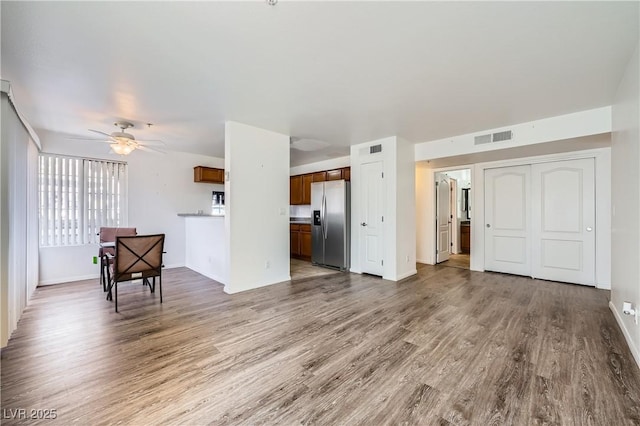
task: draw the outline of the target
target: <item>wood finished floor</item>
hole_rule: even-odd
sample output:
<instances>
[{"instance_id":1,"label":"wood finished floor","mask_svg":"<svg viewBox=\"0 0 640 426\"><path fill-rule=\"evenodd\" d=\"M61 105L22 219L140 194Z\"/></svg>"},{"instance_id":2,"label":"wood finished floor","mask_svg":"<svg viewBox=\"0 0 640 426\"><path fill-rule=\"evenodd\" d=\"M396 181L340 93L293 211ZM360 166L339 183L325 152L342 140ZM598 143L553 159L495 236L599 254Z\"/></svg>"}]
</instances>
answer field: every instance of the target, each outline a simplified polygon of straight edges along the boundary
<instances>
[{"instance_id":1,"label":"wood finished floor","mask_svg":"<svg viewBox=\"0 0 640 426\"><path fill-rule=\"evenodd\" d=\"M461 253L459 254L451 254L447 261L441 263L442 266L455 267L470 270L470 255Z\"/></svg>"},{"instance_id":2,"label":"wood finished floor","mask_svg":"<svg viewBox=\"0 0 640 426\"><path fill-rule=\"evenodd\" d=\"M607 305L608 292L584 287L439 266L418 265L419 274L396 284L366 275L334 274L285 283L235 295L224 294L221 285L185 268L164 271L164 305L139 284L121 285L118 314L106 300L96 280L38 288L1 358L1 399L4 424L133 424L311 424L528 425L533 424L610 425L640 424L640 374ZM57 409L56 420L8 420L8 412L17 409Z\"/></svg>"},{"instance_id":3,"label":"wood finished floor","mask_svg":"<svg viewBox=\"0 0 640 426\"><path fill-rule=\"evenodd\" d=\"M316 277L326 275L334 274L339 271L331 269L314 265L310 261L306 261L292 258L290 261L290 275L292 280L297 280L305 278Z\"/></svg>"}]
</instances>

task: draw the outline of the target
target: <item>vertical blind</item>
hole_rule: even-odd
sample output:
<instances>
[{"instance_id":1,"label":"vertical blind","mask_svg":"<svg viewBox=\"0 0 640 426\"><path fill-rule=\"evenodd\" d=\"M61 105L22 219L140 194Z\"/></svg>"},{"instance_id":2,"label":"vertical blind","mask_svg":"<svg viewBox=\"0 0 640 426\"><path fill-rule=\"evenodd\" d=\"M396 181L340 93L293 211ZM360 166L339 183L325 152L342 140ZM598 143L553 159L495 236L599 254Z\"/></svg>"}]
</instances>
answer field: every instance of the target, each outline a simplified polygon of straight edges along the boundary
<instances>
[{"instance_id":1,"label":"vertical blind","mask_svg":"<svg viewBox=\"0 0 640 426\"><path fill-rule=\"evenodd\" d=\"M96 160L47 154L41 154L39 162L39 204L40 246L61 246L97 243L99 228L103 226L118 227L126 225L126 194L127 170L126 163Z\"/></svg>"}]
</instances>

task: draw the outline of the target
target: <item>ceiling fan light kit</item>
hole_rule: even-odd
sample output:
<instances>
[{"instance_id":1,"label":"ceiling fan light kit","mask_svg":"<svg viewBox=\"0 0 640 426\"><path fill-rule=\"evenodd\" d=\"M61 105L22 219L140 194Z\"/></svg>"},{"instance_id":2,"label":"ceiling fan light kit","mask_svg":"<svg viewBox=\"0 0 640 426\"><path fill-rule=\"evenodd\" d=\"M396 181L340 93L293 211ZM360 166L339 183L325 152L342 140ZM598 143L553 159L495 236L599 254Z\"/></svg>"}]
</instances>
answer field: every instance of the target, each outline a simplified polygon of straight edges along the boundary
<instances>
[{"instance_id":1,"label":"ceiling fan light kit","mask_svg":"<svg viewBox=\"0 0 640 426\"><path fill-rule=\"evenodd\" d=\"M135 147L126 143L124 143L119 142L119 143L110 145L112 150L117 154L120 155L128 155L136 149Z\"/></svg>"},{"instance_id":2,"label":"ceiling fan light kit","mask_svg":"<svg viewBox=\"0 0 640 426\"><path fill-rule=\"evenodd\" d=\"M138 146L133 135L125 132L126 129L134 127L132 123L121 121L113 124L122 130L119 132L114 132L110 135L117 143L110 144L111 148L116 154L121 155L127 155L134 151Z\"/></svg>"}]
</instances>

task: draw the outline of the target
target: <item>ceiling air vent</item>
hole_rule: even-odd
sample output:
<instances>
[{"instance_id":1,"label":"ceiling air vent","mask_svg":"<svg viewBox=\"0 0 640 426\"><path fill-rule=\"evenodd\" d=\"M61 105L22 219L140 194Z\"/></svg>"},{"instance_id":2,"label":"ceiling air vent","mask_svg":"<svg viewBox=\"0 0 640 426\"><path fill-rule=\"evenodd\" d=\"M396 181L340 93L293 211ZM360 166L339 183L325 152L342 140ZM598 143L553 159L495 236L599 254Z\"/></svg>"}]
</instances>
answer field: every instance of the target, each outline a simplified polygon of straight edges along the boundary
<instances>
[{"instance_id":1,"label":"ceiling air vent","mask_svg":"<svg viewBox=\"0 0 640 426\"><path fill-rule=\"evenodd\" d=\"M474 144L477 145L489 143L493 142L492 141L491 134L485 134L487 135L483 135L475 136L474 140Z\"/></svg>"},{"instance_id":2,"label":"ceiling air vent","mask_svg":"<svg viewBox=\"0 0 640 426\"><path fill-rule=\"evenodd\" d=\"M512 131L508 130L510 131L504 131L495 133L494 132L492 136L493 142L497 142L511 140L513 135L512 136Z\"/></svg>"},{"instance_id":3,"label":"ceiling air vent","mask_svg":"<svg viewBox=\"0 0 640 426\"><path fill-rule=\"evenodd\" d=\"M382 147L381 144L379 144L370 147L370 154L378 153L382 151Z\"/></svg>"}]
</instances>

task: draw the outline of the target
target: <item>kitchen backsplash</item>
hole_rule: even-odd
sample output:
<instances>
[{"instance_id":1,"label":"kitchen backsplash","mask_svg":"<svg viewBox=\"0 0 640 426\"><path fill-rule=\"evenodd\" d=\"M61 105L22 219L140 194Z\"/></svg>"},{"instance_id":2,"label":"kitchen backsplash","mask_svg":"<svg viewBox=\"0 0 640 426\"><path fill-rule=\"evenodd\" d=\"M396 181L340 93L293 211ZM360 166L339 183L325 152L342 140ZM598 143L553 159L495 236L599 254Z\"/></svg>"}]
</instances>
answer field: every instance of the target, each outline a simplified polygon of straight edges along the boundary
<instances>
[{"instance_id":1,"label":"kitchen backsplash","mask_svg":"<svg viewBox=\"0 0 640 426\"><path fill-rule=\"evenodd\" d=\"M290 217L311 217L311 206L309 205L290 205Z\"/></svg>"}]
</instances>

